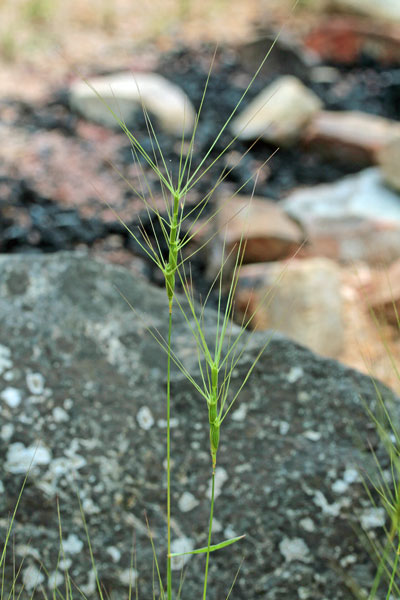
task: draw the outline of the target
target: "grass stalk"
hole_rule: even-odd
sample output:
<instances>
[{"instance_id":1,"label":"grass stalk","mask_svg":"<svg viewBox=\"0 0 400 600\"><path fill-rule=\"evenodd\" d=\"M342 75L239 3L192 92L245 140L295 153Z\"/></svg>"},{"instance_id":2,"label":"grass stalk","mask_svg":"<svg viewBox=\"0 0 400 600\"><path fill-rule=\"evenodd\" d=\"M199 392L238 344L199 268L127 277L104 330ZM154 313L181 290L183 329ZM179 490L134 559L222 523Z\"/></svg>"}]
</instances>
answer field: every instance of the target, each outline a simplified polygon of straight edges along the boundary
<instances>
[{"instance_id":1,"label":"grass stalk","mask_svg":"<svg viewBox=\"0 0 400 600\"><path fill-rule=\"evenodd\" d=\"M138 229L129 228L111 206L105 202L148 258L163 273L168 301L168 333L166 339L156 330L150 333L167 355L166 415L167 513L167 581L162 580L151 531L146 517L155 570L160 588L160 599L173 600L172 558L181 554L171 554L171 385L171 362L178 367L193 387L206 402L208 414L210 451L212 471L207 546L184 554L206 554L202 599L207 600L210 554L240 540L245 536L240 536L211 545L215 502L215 475L221 425L247 381L269 341L263 347L248 369L238 390L231 390L230 385L234 369L247 347L248 341L242 346L241 342L243 331L252 321L254 313L244 322L244 329L237 333L233 329L234 300L239 272L243 261L245 241L243 233L238 247L229 289L226 308L222 310L223 271L229 257L225 255L225 243L219 272L211 288L216 284L219 289L218 310L214 340L210 342L206 333L205 322L205 308L210 291L202 308L198 307L195 301L191 278L189 283L184 271L184 265L199 249L187 256L183 256L183 249L194 237L196 224L216 188L223 182L232 170L224 168L216 183L195 208L186 210L186 196L221 158L236 140L235 138L213 157L218 141L230 123L261 69L278 38L278 34L240 99L197 166L192 170L193 150L196 132L215 56L210 67L186 158L182 158L185 139L182 135L178 177L174 184L145 105L143 110L151 148L148 152L119 116L107 104L90 84L88 85L113 116L130 141L134 159L139 163L139 158L144 160L156 176L165 202L165 214L161 214L153 199L150 186L142 169L144 183L150 196L149 202L144 191L130 185L133 192L143 201L151 226L155 242L142 224ZM181 311L195 341L201 382L186 369L173 348L173 304ZM100 582L84 513L79 499L79 504L98 595L101 600L107 596ZM12 525L20 499L20 495L6 537L5 547L0 557L0 569L4 567L6 551ZM152 218L157 218L168 252L162 253L163 243L158 239ZM176 277L182 285L186 299L185 303L176 296ZM72 581L66 569L66 596L72 598ZM57 566L64 555L59 506L60 551ZM211 216L206 219L204 226L220 212L223 205L214 209ZM184 233L183 222L192 216L194 221ZM179 600L183 582L182 578L175 598ZM236 579L237 573L228 595L229 598ZM129 599L132 595L132 587L130 583ZM135 310L121 292L131 309Z\"/></svg>"},{"instance_id":2,"label":"grass stalk","mask_svg":"<svg viewBox=\"0 0 400 600\"><path fill-rule=\"evenodd\" d=\"M175 275L177 267L178 244L177 239L179 211L179 193L175 192L173 196L173 210L170 228L169 245L169 260L165 270L165 274L166 288L169 304L168 336L167 347L167 599L172 600L172 586L171 551L171 463L170 459L171 451L171 436L170 425L171 403L171 358L172 318L172 308L175 289Z\"/></svg>"},{"instance_id":3,"label":"grass stalk","mask_svg":"<svg viewBox=\"0 0 400 600\"><path fill-rule=\"evenodd\" d=\"M172 311L170 307L169 314L168 339L167 353L167 596L168 600L172 600L172 583L171 560L171 479L171 464L170 459L171 451L170 418L171 392L170 388L171 378L171 347L172 325Z\"/></svg>"},{"instance_id":4,"label":"grass stalk","mask_svg":"<svg viewBox=\"0 0 400 600\"><path fill-rule=\"evenodd\" d=\"M203 600L206 600L207 592L208 576L209 562L211 542L212 531L213 519L214 508L215 492L215 469L213 465L211 484L211 493L210 514L209 521L208 540L208 544L206 556L206 561L204 579L203 596Z\"/></svg>"}]
</instances>

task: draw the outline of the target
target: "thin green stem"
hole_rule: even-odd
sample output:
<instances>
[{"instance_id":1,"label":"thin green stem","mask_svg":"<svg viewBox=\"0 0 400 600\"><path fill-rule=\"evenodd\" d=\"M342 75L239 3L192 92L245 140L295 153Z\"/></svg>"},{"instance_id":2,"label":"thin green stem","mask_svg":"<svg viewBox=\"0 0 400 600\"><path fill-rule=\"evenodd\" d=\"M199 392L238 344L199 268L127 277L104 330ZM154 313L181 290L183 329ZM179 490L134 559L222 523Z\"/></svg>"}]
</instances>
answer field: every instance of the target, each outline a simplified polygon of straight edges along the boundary
<instances>
[{"instance_id":1,"label":"thin green stem","mask_svg":"<svg viewBox=\"0 0 400 600\"><path fill-rule=\"evenodd\" d=\"M395 581L395 577L397 573L398 566L399 560L400 542L398 542L394 561L388 589L386 597L386 600L388 600L391 596L392 589Z\"/></svg>"},{"instance_id":2,"label":"thin green stem","mask_svg":"<svg viewBox=\"0 0 400 600\"><path fill-rule=\"evenodd\" d=\"M205 574L204 579L203 600L206 600L207 591L208 573L209 561L211 542L212 529L213 519L214 506L215 488L215 466L213 466L212 477L211 501L210 510L209 526L208 539L208 546L206 558Z\"/></svg>"},{"instance_id":3,"label":"thin green stem","mask_svg":"<svg viewBox=\"0 0 400 600\"><path fill-rule=\"evenodd\" d=\"M175 290L175 276L177 261L177 234L179 203L179 195L176 191L173 195L173 212L170 226L169 249L169 260L165 271L166 289L169 302L169 318L167 348L168 357L167 362L167 599L172 600L171 548L171 468L170 455L171 451L170 444L170 415L171 393L170 387L171 381L171 361L172 351L171 347L172 325L172 306Z\"/></svg>"},{"instance_id":4,"label":"thin green stem","mask_svg":"<svg viewBox=\"0 0 400 600\"><path fill-rule=\"evenodd\" d=\"M170 306L169 316L168 339L167 379L167 596L168 600L172 600L172 586L171 563L171 482L170 446L170 404L171 396L170 392L171 372L171 344L172 322L172 311Z\"/></svg>"}]
</instances>

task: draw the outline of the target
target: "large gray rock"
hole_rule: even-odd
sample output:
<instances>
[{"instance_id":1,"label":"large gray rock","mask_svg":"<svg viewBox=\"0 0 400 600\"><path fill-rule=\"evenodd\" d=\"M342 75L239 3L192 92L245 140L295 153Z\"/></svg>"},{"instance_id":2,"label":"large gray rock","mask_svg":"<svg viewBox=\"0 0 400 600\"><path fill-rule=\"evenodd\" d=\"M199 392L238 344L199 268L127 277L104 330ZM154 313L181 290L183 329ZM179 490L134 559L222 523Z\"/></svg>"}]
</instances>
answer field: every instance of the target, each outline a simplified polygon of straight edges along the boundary
<instances>
[{"instance_id":1,"label":"large gray rock","mask_svg":"<svg viewBox=\"0 0 400 600\"><path fill-rule=\"evenodd\" d=\"M0 257L0 403L1 417L0 456L1 464L0 527L2 536L33 454L37 450L15 523L15 553L17 564L26 553L21 575L29 592L38 581L46 588L62 581L56 570L59 545L55 495L60 500L65 558L71 576L89 598L97 597L76 494L78 489L86 516L100 579L112 598L127 598L134 531L140 598L152 598L152 553L143 515L147 511L163 575L166 533L165 506L165 357L145 328L153 322L165 335L165 293L133 278L129 271L70 254ZM367 586L373 567L352 528L361 522L374 528L385 520L381 510L373 511L357 475L357 468L370 462L366 433L377 447L363 403L373 407L377 399L371 380L330 360L323 359L280 336L272 339L230 417L224 422L219 461L215 540L246 532L247 540L215 554L211 567L209 600L225 598L241 559L245 556L235 588L235 599L265 598L349 599L353 579ZM172 386L173 408L173 537L178 547L203 546L206 542L210 464L206 408L179 372L174 372ZM182 597L199 599L204 557L190 558ZM197 358L182 318L176 317L175 349L193 371ZM243 360L234 371L233 384L237 387L266 338L262 333L253 336ZM215 314L205 312L206 335L213 335ZM134 315L115 289L120 289L138 312ZM48 574L38 571L42 560ZM388 401L392 396L388 390L381 389ZM11 556L6 573L10 581Z\"/></svg>"}]
</instances>

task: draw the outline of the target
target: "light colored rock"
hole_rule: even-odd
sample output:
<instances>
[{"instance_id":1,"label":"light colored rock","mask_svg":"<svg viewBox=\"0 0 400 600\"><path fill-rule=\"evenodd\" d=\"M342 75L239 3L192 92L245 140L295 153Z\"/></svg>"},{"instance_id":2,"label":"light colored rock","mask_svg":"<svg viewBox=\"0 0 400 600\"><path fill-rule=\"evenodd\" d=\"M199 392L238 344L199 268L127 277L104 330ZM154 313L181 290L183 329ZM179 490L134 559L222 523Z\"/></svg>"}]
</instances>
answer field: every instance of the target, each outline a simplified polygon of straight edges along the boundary
<instances>
[{"instance_id":1,"label":"light colored rock","mask_svg":"<svg viewBox=\"0 0 400 600\"><path fill-rule=\"evenodd\" d=\"M400 258L387 269L378 274L377 273L368 287L367 285L363 292L368 305L379 315L384 317L384 320L397 326L398 318L400 311Z\"/></svg>"},{"instance_id":2,"label":"light colored rock","mask_svg":"<svg viewBox=\"0 0 400 600\"><path fill-rule=\"evenodd\" d=\"M394 135L391 140L388 141L386 145L381 148L378 154L378 161L385 180L390 186L396 190L400 191L400 132L398 135Z\"/></svg>"},{"instance_id":3,"label":"light colored rock","mask_svg":"<svg viewBox=\"0 0 400 600\"><path fill-rule=\"evenodd\" d=\"M292 255L302 243L304 239L302 231L298 224L292 220L276 202L260 197L234 196L228 200L224 198L220 199L216 225L219 232L218 239L220 247L225 243L228 252L243 239L247 242L244 251L244 262L259 262L279 260ZM220 269L220 258L218 267Z\"/></svg>"},{"instance_id":4,"label":"light colored rock","mask_svg":"<svg viewBox=\"0 0 400 600\"><path fill-rule=\"evenodd\" d=\"M312 149L328 157L350 162L356 164L366 165L376 162L378 153L392 139L393 135L397 130L400 138L400 123L378 116L358 111L319 111L311 121L304 135L305 143Z\"/></svg>"},{"instance_id":5,"label":"light colored rock","mask_svg":"<svg viewBox=\"0 0 400 600\"><path fill-rule=\"evenodd\" d=\"M381 18L400 22L400 4L398 0L330 0L330 4L335 8L346 10L346 11L359 13L374 18Z\"/></svg>"},{"instance_id":6,"label":"light colored rock","mask_svg":"<svg viewBox=\"0 0 400 600\"><path fill-rule=\"evenodd\" d=\"M281 77L264 89L232 123L232 131L239 139L250 140L260 137L266 141L280 145L290 145L297 141L301 135L304 128L310 120L322 107L322 101L298 79L290 75Z\"/></svg>"},{"instance_id":7,"label":"light colored rock","mask_svg":"<svg viewBox=\"0 0 400 600\"><path fill-rule=\"evenodd\" d=\"M249 315L256 311L252 323L255 329L271 329L279 331L298 342L325 356L338 356L342 349L344 332L342 320L342 302L340 288L339 268L330 260L319 258L302 260L296 259L287 262L265 263L244 266L241 270L237 293L238 306L244 311L248 307Z\"/></svg>"},{"instance_id":8,"label":"light colored rock","mask_svg":"<svg viewBox=\"0 0 400 600\"><path fill-rule=\"evenodd\" d=\"M70 89L70 101L71 107L85 118L105 126L113 128L120 127L108 107L129 127L133 126L138 115L143 113L143 104L151 116L155 116L163 129L174 135L181 136L183 131L187 134L193 130L195 114L192 104L184 92L179 88L158 74L150 73L138 73L125 72L117 74L89 79L87 82L81 81L75 82Z\"/></svg>"},{"instance_id":9,"label":"light colored rock","mask_svg":"<svg viewBox=\"0 0 400 600\"><path fill-rule=\"evenodd\" d=\"M285 199L282 204L288 215L297 220L304 228L309 245L307 251L311 255L325 256L333 259L351 263L358 260L365 261L371 264L390 264L400 256L400 197L384 185L380 171L376 168L368 168L355 175L346 177L332 184L325 184L296 190Z\"/></svg>"}]
</instances>

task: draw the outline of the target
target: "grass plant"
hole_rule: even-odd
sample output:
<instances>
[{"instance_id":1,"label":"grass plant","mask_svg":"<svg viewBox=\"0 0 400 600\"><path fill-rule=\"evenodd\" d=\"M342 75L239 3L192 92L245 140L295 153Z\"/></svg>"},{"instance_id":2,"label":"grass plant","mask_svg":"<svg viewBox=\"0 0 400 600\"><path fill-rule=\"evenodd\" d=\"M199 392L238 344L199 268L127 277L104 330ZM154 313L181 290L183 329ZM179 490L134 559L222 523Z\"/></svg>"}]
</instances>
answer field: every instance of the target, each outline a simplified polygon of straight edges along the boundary
<instances>
[{"instance_id":1,"label":"grass plant","mask_svg":"<svg viewBox=\"0 0 400 600\"><path fill-rule=\"evenodd\" d=\"M375 428L383 451L386 456L387 469L382 467L382 456L378 457L375 449L371 446L371 452L374 458L375 466L375 471L367 475L365 482L365 488L372 507L383 512L386 516L385 523L383 527L383 542L365 533L366 543L369 548L372 559L376 566L376 574L368 596L368 600L376 600L382 598L383 591L385 600L392 600L400 598L400 582L399 578L400 562L400 420L397 412L389 408L370 370L372 382L375 388L377 400L377 409L373 413L367 406L366 409ZM400 374L399 367L382 332L386 324L382 318L377 312L370 308L370 315L381 338L382 343L394 374L400 383ZM396 321L394 325L400 333L400 319L395 300L393 299L393 313ZM391 285L388 279L388 289L391 290Z\"/></svg>"},{"instance_id":2,"label":"grass plant","mask_svg":"<svg viewBox=\"0 0 400 600\"><path fill-rule=\"evenodd\" d=\"M232 343L231 318L233 313L235 292L243 256L243 238L236 249L236 259L225 311L221 316L222 288L222 277L226 260L223 255L219 276L219 310L217 314L215 341L212 348L206 340L203 329L203 314L205 303L199 314L194 298L193 290L185 271L185 264L189 259L183 256L183 250L194 236L193 229L215 190L227 174L223 170L215 186L193 209L185 210L187 195L220 159L234 142L236 138L214 157L213 151L222 134L229 124L265 62L275 43L274 41L247 88L198 165L192 169L192 161L196 132L213 64L212 60L186 157L184 156L185 138L182 134L178 176L175 182L167 168L164 156L145 106L143 110L154 155L149 155L137 138L132 134L118 114L107 106L131 142L134 157L141 157L152 170L159 182L165 202L165 215L161 214L152 201L147 199L144 193L133 189L142 199L149 216L156 216L167 248L166 257L161 250L161 244L153 227L155 246L142 228L141 237L129 229L130 234L163 274L168 305L168 330L167 339L154 335L167 356L166 418L167 422L166 451L167 471L167 566L166 599L173 600L171 559L187 553L171 553L171 362L175 363L195 389L205 400L208 411L211 464L211 492L207 547L192 550L190 554L206 554L202 599L206 600L207 594L210 554L240 540L241 536L211 545L215 497L215 471L220 440L220 428L262 353L256 359L250 368L238 392L230 399L230 384L233 371L245 349L239 350L239 342L248 321ZM197 382L179 359L173 349L173 323L172 316L175 300L196 341L201 382ZM185 305L176 297L176 283L178 277L187 298ZM192 223L183 235L183 224L192 215ZM214 211L208 222L219 212ZM163 598L163 585L160 581L161 594ZM224 349L224 343L228 339L228 347ZM151 190L147 184L147 189L151 197Z\"/></svg>"},{"instance_id":3,"label":"grass plant","mask_svg":"<svg viewBox=\"0 0 400 600\"><path fill-rule=\"evenodd\" d=\"M221 257L221 268L213 284L217 287L219 308L215 326L215 338L212 344L206 340L203 328L204 312L208 297L201 307L196 304L190 278L187 273L186 265L194 254L184 255L185 250L195 235L195 226L209 202L212 195L227 175L226 169L221 169L221 173L215 185L194 207L187 207L187 196L198 184L209 170L217 164L234 142L236 137L221 151L216 152L217 144L252 85L273 47L274 41L239 101L197 166L193 167L193 153L197 129L213 65L212 61L195 121L192 135L188 143L182 134L180 159L175 180L169 170L152 123L144 104L143 111L152 151L148 152L116 112L106 106L130 140L134 159L144 162L151 170L158 181L164 201L164 212L157 208L143 169L139 188L131 187L143 203L152 224L154 218L158 223L163 239L158 239L153 225L154 242L141 226L138 231L133 231L117 216L139 246L163 274L168 310L167 338L163 338L156 332L151 332L166 355L167 384L166 389L166 444L167 490L166 498L167 530L166 582L162 581L156 550L151 536L156 577L160 588L159 598L169 600L180 598L182 588L182 579L175 594L172 577L172 560L187 553L173 553L171 548L171 484L171 416L173 409L173 400L171 396L171 368L173 363L181 370L196 391L204 400L208 412L211 489L207 542L207 546L189 551L193 555L206 554L202 599L207 599L209 567L211 554L241 540L243 535L212 544L212 532L215 498L215 473L218 451L221 439L221 427L266 346L261 351L249 369L239 389L233 394L230 387L233 371L245 352L246 344L242 344L243 331L251 322L250 316L240 330L235 330L231 320L234 310L234 298L245 245L242 238L235 251L234 267L225 310L222 312L223 275L229 256ZM196 342L200 375L200 383L183 365L173 348L173 314L174 306L182 314ZM85 518L82 510L82 516L99 597L103 599L103 591L98 576ZM4 568L6 552L15 516L14 512L0 561L0 568ZM67 571L65 575L66 587L65 598L73 597L73 586ZM59 512L60 530L60 551L57 567L63 554L61 519ZM177 282L182 286L185 296L184 302L177 295ZM217 215L217 209L203 222L203 227ZM229 598L233 588L233 584L227 594ZM187 227L185 222L189 219L192 223ZM54 597L61 594L54 590ZM99 101L104 103L103 99L98 95ZM167 252L161 250L166 246Z\"/></svg>"},{"instance_id":4,"label":"grass plant","mask_svg":"<svg viewBox=\"0 0 400 600\"><path fill-rule=\"evenodd\" d=\"M212 534L215 506L215 476L219 449L223 439L223 425L268 343L268 338L249 368L238 388L232 389L231 383L233 372L245 353L252 336L243 336L255 314L245 314L241 328L234 327L232 320L235 308L234 298L245 248L244 235L233 252L233 268L224 308L223 303L223 286L224 274L232 257L224 252L221 258L221 267L212 285L218 291L218 310L216 316L214 339L210 340L205 334L204 319L208 296L201 305L195 299L189 266L192 255L186 251L195 234L195 227L215 191L228 174L223 168L215 186L193 207L187 205L188 195L212 167L219 163L236 138L221 151L215 153L217 143L238 109L273 48L274 41L241 98L197 166L193 168L193 154L197 130L212 68L211 64L187 151L187 141L182 135L180 159L175 180L169 169L145 106L143 110L152 149L150 154L115 111L107 107L130 140L133 157L145 163L157 178L164 201L164 212L158 210L144 171L138 188L130 184L132 189L142 201L152 224L154 218L158 223L163 239L158 238L153 225L154 242L143 228L133 231L118 217L138 245L164 276L165 299L168 312L167 335L165 339L157 330L149 330L166 356L167 385L165 390L167 489L166 497L167 529L166 582L162 578L156 549L149 527L149 537L153 550L155 579L159 585L159 594L154 590L154 596L164 600L178 600L182 595L184 577L176 586L172 576L172 559L188 554L206 556L201 600L207 600L209 589L209 567L212 554L242 540L244 535L213 543ZM204 408L208 413L211 493L207 531L207 545L184 553L173 553L171 547L171 524L173 507L171 503L172 471L171 448L171 420L174 406L171 391L171 365L180 369L198 395L204 400ZM392 596L400 598L400 591L396 579L400 554L400 434L382 403L382 412L385 422L375 420L390 457L392 481L388 483L385 474L380 470L381 480L373 484L389 517L390 526L387 530L387 545L375 547L378 565L376 578L369 599L375 600L378 588L384 575L388 578L387 600ZM196 345L199 378L187 370L174 348L173 311L178 310L186 322ZM0 599L19 597L16 592L17 571L10 593L4 591L4 575L5 563L13 525L25 484L25 479L12 516L0 558L1 582ZM86 597L73 582L67 569L64 569L65 589L62 593L55 585L50 597L72 599L76 593L81 599ZM81 509L99 599L105 597L98 575L85 516ZM58 505L60 547L56 572L61 571L60 564L64 556L60 509ZM30 2L35 9L47 7L47 2ZM129 599L134 594L138 598L138 587L129 586ZM204 222L204 226L217 215L218 208ZM237 573L225 597L230 598ZM177 295L178 286L184 295ZM167 252L161 250L166 245ZM388 424L392 431L388 434Z\"/></svg>"}]
</instances>

